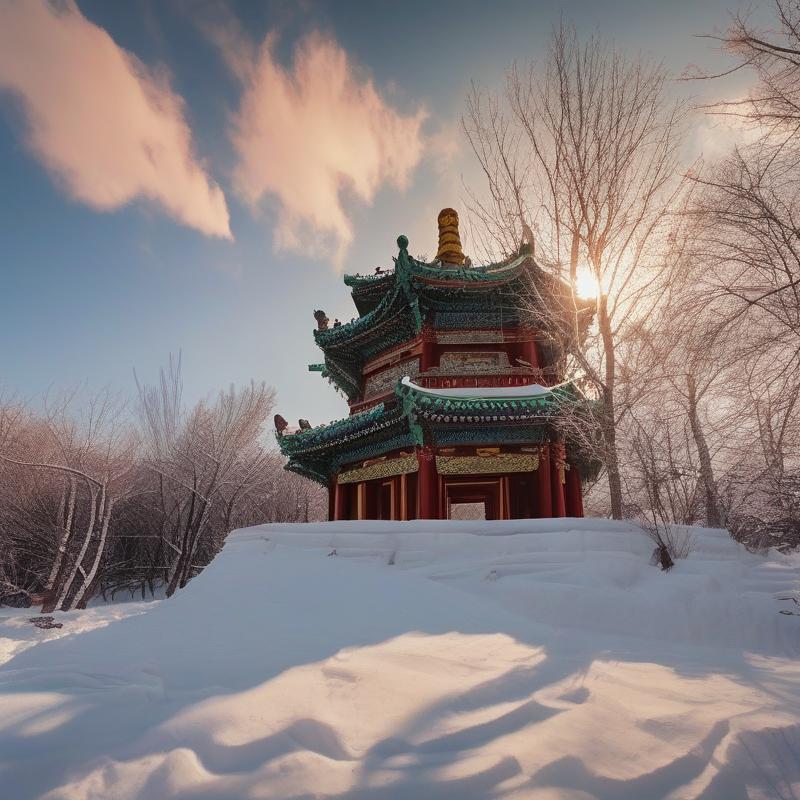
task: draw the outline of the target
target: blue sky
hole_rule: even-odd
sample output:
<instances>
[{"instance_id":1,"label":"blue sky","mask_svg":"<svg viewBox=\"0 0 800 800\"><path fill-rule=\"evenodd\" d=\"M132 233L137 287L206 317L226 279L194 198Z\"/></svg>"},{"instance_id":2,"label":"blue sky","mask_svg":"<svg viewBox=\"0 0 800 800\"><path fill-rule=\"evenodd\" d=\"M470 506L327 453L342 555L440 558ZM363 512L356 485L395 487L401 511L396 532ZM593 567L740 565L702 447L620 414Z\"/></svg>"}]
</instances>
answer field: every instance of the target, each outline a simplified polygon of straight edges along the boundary
<instances>
[{"instance_id":1,"label":"blue sky","mask_svg":"<svg viewBox=\"0 0 800 800\"><path fill-rule=\"evenodd\" d=\"M457 127L470 81L499 88L511 63L539 58L550 29L562 14L585 32L597 32L629 51L662 60L677 74L692 62L715 70L728 62L694 34L723 29L735 4L719 1L420 3L93 2L63 3L57 14L38 0L0 0L0 49L7 52L0 65L0 389L33 402L46 391L84 386L134 392L133 370L149 381L171 353L182 352L187 396L195 400L230 384L263 379L278 391L277 409L290 420L305 416L314 424L346 415L346 404L318 374L307 373L307 363L321 360L312 338L314 308L347 321L355 313L338 271L368 271L391 262L398 233L409 235L412 253L435 253L437 210L446 205L462 207L463 183L479 179ZM690 147L698 152L708 145L709 127L700 119ZM682 83L674 91L719 93L731 86ZM340 95L328 83L339 68L347 83ZM137 87L143 86L154 107L143 110Z\"/></svg>"}]
</instances>

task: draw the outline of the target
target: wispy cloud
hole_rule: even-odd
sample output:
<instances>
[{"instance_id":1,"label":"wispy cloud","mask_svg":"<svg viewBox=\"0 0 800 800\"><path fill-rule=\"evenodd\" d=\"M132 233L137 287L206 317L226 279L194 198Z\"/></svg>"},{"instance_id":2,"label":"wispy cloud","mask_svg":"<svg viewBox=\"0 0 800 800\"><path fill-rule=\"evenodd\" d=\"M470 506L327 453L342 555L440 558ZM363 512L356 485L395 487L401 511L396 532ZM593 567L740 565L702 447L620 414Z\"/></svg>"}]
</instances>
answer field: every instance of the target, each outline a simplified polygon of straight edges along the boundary
<instances>
[{"instance_id":1,"label":"wispy cloud","mask_svg":"<svg viewBox=\"0 0 800 800\"><path fill-rule=\"evenodd\" d=\"M237 157L233 180L241 196L254 207L265 198L278 199L277 222L274 239L276 248L301 252L340 264L353 237L352 225L343 201L347 194L369 204L382 184L404 189L423 152L422 124L426 115L421 107L405 115L391 106L368 78L358 71L344 50L330 37L314 32L297 43L291 67L285 68L275 58L275 35L268 35L259 49L250 49L230 26L218 29L214 38L222 47L229 65L244 85L240 106L233 119L231 135Z\"/></svg>"},{"instance_id":2,"label":"wispy cloud","mask_svg":"<svg viewBox=\"0 0 800 800\"><path fill-rule=\"evenodd\" d=\"M426 144L427 155L430 159L434 169L440 177L451 177L454 165L463 154L463 135L459 121L441 122L439 127L428 136Z\"/></svg>"},{"instance_id":3,"label":"wispy cloud","mask_svg":"<svg viewBox=\"0 0 800 800\"><path fill-rule=\"evenodd\" d=\"M114 210L139 197L156 202L178 221L211 236L231 238L226 198L193 153L191 132L185 118L182 99L172 91L165 76L152 71L115 43L106 31L85 18L72 0L49 3L44 0L0 0L0 89L8 89L22 98L28 123L28 146L72 197L99 210Z\"/></svg>"}]
</instances>

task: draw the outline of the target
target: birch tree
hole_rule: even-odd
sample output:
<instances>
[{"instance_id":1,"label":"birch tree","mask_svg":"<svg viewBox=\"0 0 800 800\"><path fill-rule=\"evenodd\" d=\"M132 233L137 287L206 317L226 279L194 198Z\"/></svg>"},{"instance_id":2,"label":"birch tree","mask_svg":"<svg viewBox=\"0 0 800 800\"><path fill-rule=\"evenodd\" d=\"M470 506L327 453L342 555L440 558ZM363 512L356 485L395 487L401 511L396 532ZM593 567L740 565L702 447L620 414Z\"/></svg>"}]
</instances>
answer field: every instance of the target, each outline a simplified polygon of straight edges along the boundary
<instances>
[{"instance_id":1,"label":"birch tree","mask_svg":"<svg viewBox=\"0 0 800 800\"><path fill-rule=\"evenodd\" d=\"M123 421L120 405L105 391L91 399L82 418L71 415L71 398L65 398L48 408L44 420L31 419L24 411L18 411L13 418L6 414L4 435L0 441L0 460L8 467L16 467L27 480L34 481L37 473L48 476L44 492L52 497L54 485L60 496L51 530L57 535L57 543L45 584L43 611L64 610L86 605L95 588L99 570L105 554L114 506L126 494L135 459L136 441L130 429ZM29 510L18 505L17 519L30 514ZM35 530L38 524L28 519L21 523Z\"/></svg>"}]
</instances>

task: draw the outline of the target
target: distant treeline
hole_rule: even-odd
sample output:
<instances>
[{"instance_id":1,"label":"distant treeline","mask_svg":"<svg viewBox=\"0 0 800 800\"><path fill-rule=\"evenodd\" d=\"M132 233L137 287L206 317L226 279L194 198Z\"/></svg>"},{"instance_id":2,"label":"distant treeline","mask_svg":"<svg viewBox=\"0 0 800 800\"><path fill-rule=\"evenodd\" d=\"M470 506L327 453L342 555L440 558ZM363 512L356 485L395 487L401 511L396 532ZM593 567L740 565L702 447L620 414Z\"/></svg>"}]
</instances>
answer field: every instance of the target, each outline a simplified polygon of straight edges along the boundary
<instances>
[{"instance_id":1,"label":"distant treeline","mask_svg":"<svg viewBox=\"0 0 800 800\"><path fill-rule=\"evenodd\" d=\"M102 393L75 413L71 398L46 403L46 411L37 414L14 402L0 405L0 604L43 604L43 610L83 608L94 595L113 596L128 593L144 597L163 592L170 595L210 562L232 529L257 523L320 520L327 512L325 493L319 486L283 470L283 460L270 444L271 432L264 429L272 408L273 392L263 384L221 392L214 402L184 407L179 361L170 362L157 387L141 386L133 409Z\"/></svg>"}]
</instances>

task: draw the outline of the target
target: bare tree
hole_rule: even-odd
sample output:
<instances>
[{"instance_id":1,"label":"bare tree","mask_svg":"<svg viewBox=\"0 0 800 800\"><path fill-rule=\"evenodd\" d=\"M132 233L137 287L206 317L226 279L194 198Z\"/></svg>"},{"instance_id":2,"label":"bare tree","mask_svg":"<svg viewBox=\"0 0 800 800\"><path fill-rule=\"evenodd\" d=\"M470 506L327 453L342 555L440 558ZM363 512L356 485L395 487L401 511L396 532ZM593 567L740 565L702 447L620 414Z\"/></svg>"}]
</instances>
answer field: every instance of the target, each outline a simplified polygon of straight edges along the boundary
<instances>
[{"instance_id":1,"label":"bare tree","mask_svg":"<svg viewBox=\"0 0 800 800\"><path fill-rule=\"evenodd\" d=\"M183 407L180 362L171 360L168 370L162 370L159 387L139 386L140 410L146 446L146 465L154 477L155 510L159 520L160 540L168 567L165 576L168 597L186 584L196 568L195 556L212 527L212 518L218 507L229 522L233 517L237 500L245 494L247 486L264 466L267 457L258 443L264 422L272 407L274 393L263 384L251 384L243 389L221 392L213 404L200 402L188 413Z\"/></svg>"},{"instance_id":2,"label":"bare tree","mask_svg":"<svg viewBox=\"0 0 800 800\"><path fill-rule=\"evenodd\" d=\"M694 260L692 250L693 234L692 227L677 226L686 246L674 247L668 288L655 312L639 329L641 345L656 368L651 378L662 414L658 417L663 424L687 427L695 452L703 500L705 525L722 528L725 520L709 437L716 434L716 429L728 430L736 424L736 414L723 413L730 390L737 379L738 348L722 335L706 307L699 305L696 288L701 270L700 263ZM644 436L646 430L642 427L637 436ZM726 437L715 436L718 442Z\"/></svg>"},{"instance_id":3,"label":"bare tree","mask_svg":"<svg viewBox=\"0 0 800 800\"><path fill-rule=\"evenodd\" d=\"M709 113L735 116L752 127L757 136L753 143L734 148L729 156L694 177L702 190L689 211L695 218L696 244L694 258L705 265L699 294L704 304L711 303L719 325L730 336L746 332L750 351L755 357L769 349L778 360L777 369L796 372L800 347L800 186L800 6L787 0L774 0L777 29L767 32L759 31L744 14L735 14L725 35L712 37L738 60L731 71L744 70L754 73L755 85L744 99L721 101L706 108Z\"/></svg>"},{"instance_id":4,"label":"bare tree","mask_svg":"<svg viewBox=\"0 0 800 800\"><path fill-rule=\"evenodd\" d=\"M32 419L18 408L12 416L6 408L0 436L0 459L7 469L15 469L23 481L34 481L37 473L47 475L46 482L38 487L37 500L42 501L42 493L51 500L29 505L12 501L16 522L40 535L43 521L46 529L58 538L43 588L45 596L43 610L68 609L85 605L95 589L99 567L105 555L110 523L115 505L127 493L137 444L133 433L123 420L121 406L106 391L92 398L82 419L75 419L70 412L73 398L67 397L50 406L43 421ZM54 542L43 542L45 549Z\"/></svg>"},{"instance_id":5,"label":"bare tree","mask_svg":"<svg viewBox=\"0 0 800 800\"><path fill-rule=\"evenodd\" d=\"M534 246L537 260L568 281L572 289L572 303L555 314L559 318L571 313L574 331L566 341L576 365L602 401L598 414L613 517L622 517L623 501L616 428L627 409L620 406L619 382L622 350L628 328L657 302L666 215L683 186L677 169L686 105L666 100L666 72L659 66L630 60L593 37L582 46L574 28L562 24L553 34L544 65L512 69L503 100L472 89L463 126L486 178L489 199L472 192L471 212L484 232L483 245L499 250L525 238ZM580 272L585 270L598 289L595 304L597 335L587 339L579 332L585 319L578 301ZM541 298L533 298L539 308L548 308Z\"/></svg>"},{"instance_id":6,"label":"bare tree","mask_svg":"<svg viewBox=\"0 0 800 800\"><path fill-rule=\"evenodd\" d=\"M267 522L321 521L327 513L327 493L311 482L283 470L283 460L261 429L272 405L272 391L259 383L223 392L212 402L201 402L188 409L183 405L180 360L171 360L157 387L140 386L140 425L124 413L123 406L104 392L92 399L82 413L75 413L75 396L45 403L45 413L36 413L21 404L0 401L0 603L27 605L42 603L45 611L83 607L97 591L112 596L121 591L153 595L163 587L170 595L214 559L231 529Z\"/></svg>"},{"instance_id":7,"label":"bare tree","mask_svg":"<svg viewBox=\"0 0 800 800\"><path fill-rule=\"evenodd\" d=\"M800 200L796 191L800 174L796 160L785 153L773 153L769 144L761 142L742 150L738 149L727 159L697 179L703 190L690 211L700 222L696 227L695 258L706 266L698 287L698 297L711 306L719 330L730 336L746 332L749 349L755 355L770 349L777 360L775 367L788 372L796 371L800 365Z\"/></svg>"},{"instance_id":8,"label":"bare tree","mask_svg":"<svg viewBox=\"0 0 800 800\"><path fill-rule=\"evenodd\" d=\"M751 128L751 142L734 147L727 156L690 173L693 190L676 231L683 248L670 270L670 290L661 304L649 345L662 365L661 377L682 407L692 433L704 493L707 523L726 522L737 538L753 541L769 527L791 529L786 516L797 511L792 488L798 464L800 437L795 412L800 351L800 211L797 198L800 185L800 7L784 0L775 0L777 28L769 33L757 30L746 15L735 14L725 35L712 37L738 60L731 71L752 70L756 82L746 97L706 106L707 113L733 117ZM716 446L718 474L713 465ZM692 77L714 78L704 73Z\"/></svg>"},{"instance_id":9,"label":"bare tree","mask_svg":"<svg viewBox=\"0 0 800 800\"><path fill-rule=\"evenodd\" d=\"M725 50L736 58L737 63L722 74L726 75L739 71L749 71L755 73L756 83L746 97L713 104L706 109L713 114L735 117L744 122L756 125L760 132L778 140L794 137L800 125L800 6L791 0L773 0L777 28L769 31L760 30L752 23L750 15L740 12L735 13L727 30L723 35L707 35L707 37L720 43ZM695 71L687 76L696 79L713 79L721 76Z\"/></svg>"}]
</instances>

